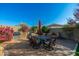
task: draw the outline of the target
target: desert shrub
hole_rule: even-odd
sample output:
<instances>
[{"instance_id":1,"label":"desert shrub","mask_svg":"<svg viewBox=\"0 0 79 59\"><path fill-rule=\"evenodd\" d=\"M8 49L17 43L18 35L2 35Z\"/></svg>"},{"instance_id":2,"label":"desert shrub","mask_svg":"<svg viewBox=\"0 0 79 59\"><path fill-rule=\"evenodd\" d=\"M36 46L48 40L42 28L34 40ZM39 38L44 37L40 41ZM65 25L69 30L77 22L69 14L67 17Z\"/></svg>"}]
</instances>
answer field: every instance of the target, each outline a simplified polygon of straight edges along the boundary
<instances>
[{"instance_id":1,"label":"desert shrub","mask_svg":"<svg viewBox=\"0 0 79 59\"><path fill-rule=\"evenodd\" d=\"M44 33L48 33L49 32L49 28L45 26L42 27L42 32Z\"/></svg>"},{"instance_id":2,"label":"desert shrub","mask_svg":"<svg viewBox=\"0 0 79 59\"><path fill-rule=\"evenodd\" d=\"M31 32L36 32L37 30L37 26L33 26L32 28L31 26Z\"/></svg>"},{"instance_id":3,"label":"desert shrub","mask_svg":"<svg viewBox=\"0 0 79 59\"><path fill-rule=\"evenodd\" d=\"M77 29L79 29L79 23L77 23L76 26Z\"/></svg>"},{"instance_id":4,"label":"desert shrub","mask_svg":"<svg viewBox=\"0 0 79 59\"><path fill-rule=\"evenodd\" d=\"M25 24L20 24L20 29L18 29L18 31L27 32L29 29L27 25Z\"/></svg>"},{"instance_id":5,"label":"desert shrub","mask_svg":"<svg viewBox=\"0 0 79 59\"><path fill-rule=\"evenodd\" d=\"M67 37L69 39L73 39L74 35L74 31L75 27L72 27L68 25L64 25L62 29L63 29L63 31Z\"/></svg>"},{"instance_id":6,"label":"desert shrub","mask_svg":"<svg viewBox=\"0 0 79 59\"><path fill-rule=\"evenodd\" d=\"M68 25L64 25L62 29L65 31L72 31L77 27L73 27Z\"/></svg>"}]
</instances>

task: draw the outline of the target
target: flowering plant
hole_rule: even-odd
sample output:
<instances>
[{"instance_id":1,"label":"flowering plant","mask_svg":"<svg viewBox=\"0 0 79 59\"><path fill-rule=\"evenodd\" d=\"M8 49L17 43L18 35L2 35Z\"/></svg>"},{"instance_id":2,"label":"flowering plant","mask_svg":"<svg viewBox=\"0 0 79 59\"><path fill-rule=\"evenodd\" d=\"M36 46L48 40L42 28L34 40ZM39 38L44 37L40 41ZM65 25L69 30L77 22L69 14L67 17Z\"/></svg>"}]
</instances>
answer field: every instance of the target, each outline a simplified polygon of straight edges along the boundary
<instances>
[{"instance_id":1,"label":"flowering plant","mask_svg":"<svg viewBox=\"0 0 79 59\"><path fill-rule=\"evenodd\" d=\"M13 38L13 34L14 32L13 28L7 27L0 27L0 41L4 41L11 40Z\"/></svg>"}]
</instances>

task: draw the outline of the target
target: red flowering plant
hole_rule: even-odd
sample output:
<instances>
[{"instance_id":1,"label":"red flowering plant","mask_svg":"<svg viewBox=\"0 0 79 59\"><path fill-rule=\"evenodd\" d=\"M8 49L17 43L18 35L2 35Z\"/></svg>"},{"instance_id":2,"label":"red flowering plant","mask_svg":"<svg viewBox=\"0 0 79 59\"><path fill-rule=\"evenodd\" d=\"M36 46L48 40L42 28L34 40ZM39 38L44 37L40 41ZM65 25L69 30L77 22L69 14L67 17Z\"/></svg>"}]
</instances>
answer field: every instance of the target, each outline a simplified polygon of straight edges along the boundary
<instances>
[{"instance_id":1,"label":"red flowering plant","mask_svg":"<svg viewBox=\"0 0 79 59\"><path fill-rule=\"evenodd\" d=\"M12 39L13 37L13 31L14 33L13 28L7 27L0 27L0 41L7 41Z\"/></svg>"}]
</instances>

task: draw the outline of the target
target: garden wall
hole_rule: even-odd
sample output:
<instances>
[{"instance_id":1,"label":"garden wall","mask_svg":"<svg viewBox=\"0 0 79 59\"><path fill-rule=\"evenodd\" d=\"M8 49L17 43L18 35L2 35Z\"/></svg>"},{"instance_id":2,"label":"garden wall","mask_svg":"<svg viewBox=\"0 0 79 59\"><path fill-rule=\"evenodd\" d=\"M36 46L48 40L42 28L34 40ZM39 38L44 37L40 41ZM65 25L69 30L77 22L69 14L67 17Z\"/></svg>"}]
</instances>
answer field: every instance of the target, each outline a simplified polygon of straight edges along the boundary
<instances>
[{"instance_id":1,"label":"garden wall","mask_svg":"<svg viewBox=\"0 0 79 59\"><path fill-rule=\"evenodd\" d=\"M72 39L78 42L79 42L79 29L75 29L75 30L71 32L73 33L69 33L72 35L67 35L67 32L63 31L63 29L59 28L51 28L51 33L54 32L58 33L59 32L62 34L60 35L66 39Z\"/></svg>"},{"instance_id":2,"label":"garden wall","mask_svg":"<svg viewBox=\"0 0 79 59\"><path fill-rule=\"evenodd\" d=\"M75 29L74 32L74 40L78 42L79 42L79 29Z\"/></svg>"}]
</instances>

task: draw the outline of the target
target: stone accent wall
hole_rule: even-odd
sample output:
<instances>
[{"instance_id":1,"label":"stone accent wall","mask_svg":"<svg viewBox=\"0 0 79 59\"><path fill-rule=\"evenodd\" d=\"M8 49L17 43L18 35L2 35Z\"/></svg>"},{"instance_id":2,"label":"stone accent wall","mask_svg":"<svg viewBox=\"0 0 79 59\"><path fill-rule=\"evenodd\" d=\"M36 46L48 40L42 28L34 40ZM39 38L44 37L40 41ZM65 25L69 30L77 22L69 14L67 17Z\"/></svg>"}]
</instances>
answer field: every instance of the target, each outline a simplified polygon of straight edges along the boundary
<instances>
[{"instance_id":1,"label":"stone accent wall","mask_svg":"<svg viewBox=\"0 0 79 59\"><path fill-rule=\"evenodd\" d=\"M72 31L72 35L69 35L68 37L67 32L63 31L63 29L54 29L52 28L50 32L53 33L51 32L56 32L56 33L60 32L63 38L64 37L66 39L72 39L78 42L79 42L79 29L74 29L76 30Z\"/></svg>"},{"instance_id":2,"label":"stone accent wall","mask_svg":"<svg viewBox=\"0 0 79 59\"><path fill-rule=\"evenodd\" d=\"M75 41L79 42L79 29L75 29L74 32L74 37Z\"/></svg>"}]
</instances>

